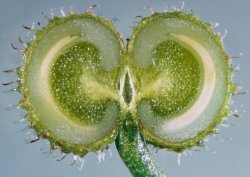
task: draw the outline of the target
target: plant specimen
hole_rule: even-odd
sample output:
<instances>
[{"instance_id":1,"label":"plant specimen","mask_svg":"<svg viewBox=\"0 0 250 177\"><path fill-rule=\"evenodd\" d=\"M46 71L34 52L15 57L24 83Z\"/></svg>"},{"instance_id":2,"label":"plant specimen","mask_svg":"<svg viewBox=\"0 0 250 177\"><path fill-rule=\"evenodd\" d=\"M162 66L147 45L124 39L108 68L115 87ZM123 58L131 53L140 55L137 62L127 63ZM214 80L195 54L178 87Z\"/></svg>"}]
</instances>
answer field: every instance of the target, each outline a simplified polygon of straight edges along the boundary
<instances>
[{"instance_id":1,"label":"plant specimen","mask_svg":"<svg viewBox=\"0 0 250 177\"><path fill-rule=\"evenodd\" d=\"M49 139L51 150L60 149L64 154L74 153L76 157L83 158L88 152L101 151L115 141L118 152L134 177L161 177L165 176L151 156L147 148L147 144L179 153L196 146L202 146L202 141L206 136L217 132L216 125L223 122L230 112L229 105L232 94L237 90L231 79L233 71L230 65L230 58L226 53L219 35L214 32L211 24L202 21L194 15L178 11L159 13L154 13L148 17L142 17L140 22L135 28L125 47L122 37L115 29L111 22L102 17L94 16L91 8L85 13L80 14L70 13L62 17L48 18L48 25L39 30L35 30L28 27L26 29L34 31L35 38L26 44L19 40L26 47L22 50L24 61L23 65L16 69L18 76L18 91L23 95L19 105L27 111L26 119L30 122L30 127L36 131L37 138L30 142L34 142L40 139Z\"/></svg>"}]
</instances>

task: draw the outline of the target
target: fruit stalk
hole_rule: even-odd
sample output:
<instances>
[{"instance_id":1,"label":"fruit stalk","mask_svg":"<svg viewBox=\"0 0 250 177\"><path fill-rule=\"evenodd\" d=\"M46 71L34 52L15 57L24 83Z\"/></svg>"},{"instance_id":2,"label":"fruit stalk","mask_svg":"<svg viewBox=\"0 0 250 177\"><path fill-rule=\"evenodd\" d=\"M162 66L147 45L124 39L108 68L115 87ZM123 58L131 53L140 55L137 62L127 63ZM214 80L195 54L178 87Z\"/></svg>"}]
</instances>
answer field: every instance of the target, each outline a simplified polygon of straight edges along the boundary
<instances>
[{"instance_id":1,"label":"fruit stalk","mask_svg":"<svg viewBox=\"0 0 250 177\"><path fill-rule=\"evenodd\" d=\"M121 129L116 140L116 146L120 156L132 175L135 177L166 177L166 175L162 172L160 168L157 164L152 157L152 156L148 150L144 140L138 129L138 128L133 119L131 113L127 113L125 118Z\"/></svg>"}]
</instances>

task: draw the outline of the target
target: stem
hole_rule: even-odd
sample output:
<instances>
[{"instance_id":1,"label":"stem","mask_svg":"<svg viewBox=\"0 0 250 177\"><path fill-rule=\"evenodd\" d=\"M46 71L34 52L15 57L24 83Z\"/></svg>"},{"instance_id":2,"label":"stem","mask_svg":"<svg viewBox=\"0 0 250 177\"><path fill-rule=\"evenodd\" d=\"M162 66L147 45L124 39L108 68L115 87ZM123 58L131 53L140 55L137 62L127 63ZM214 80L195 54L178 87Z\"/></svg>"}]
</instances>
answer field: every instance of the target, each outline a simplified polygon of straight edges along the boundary
<instances>
[{"instance_id":1,"label":"stem","mask_svg":"<svg viewBox=\"0 0 250 177\"><path fill-rule=\"evenodd\" d=\"M152 157L148 150L146 145L141 134L140 133L132 117L131 113L127 113L122 127L116 140L116 146L119 153L123 161L130 171L133 176L134 177L166 177L166 175L162 172L160 168Z\"/></svg>"}]
</instances>

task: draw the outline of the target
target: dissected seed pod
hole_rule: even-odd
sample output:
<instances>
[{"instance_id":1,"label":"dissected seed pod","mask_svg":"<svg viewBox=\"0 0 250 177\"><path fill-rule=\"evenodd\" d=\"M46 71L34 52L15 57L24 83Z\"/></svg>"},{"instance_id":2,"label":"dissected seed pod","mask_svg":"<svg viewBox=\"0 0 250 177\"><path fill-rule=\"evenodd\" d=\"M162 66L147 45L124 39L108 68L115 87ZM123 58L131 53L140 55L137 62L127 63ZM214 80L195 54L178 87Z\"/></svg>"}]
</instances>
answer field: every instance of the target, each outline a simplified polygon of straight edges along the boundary
<instances>
[{"instance_id":1,"label":"dissected seed pod","mask_svg":"<svg viewBox=\"0 0 250 177\"><path fill-rule=\"evenodd\" d=\"M62 8L62 17L55 17L51 19L43 13L49 24L40 30L23 26L35 33L36 37L30 42L26 44L19 38L20 42L25 49L19 49L12 45L15 50L22 51L24 62L20 68L4 71L9 72L15 71L18 75L18 85L16 89L23 95L19 105L28 112L26 118L30 123L30 127L36 131L38 137L28 143L32 143L44 138L50 140L51 150L60 148L63 155L59 160L65 158L66 154L71 152L75 154L72 164L80 162L82 167L84 161L82 157L87 153L92 151L99 152L98 158L100 161L104 159L103 150L116 139L116 146L121 157L134 177L146 177L165 176L151 156L147 148L147 142L159 148L165 148L178 153L195 146L201 146L205 136L215 132L215 126L225 120L223 118L230 113L228 106L236 88L231 79L233 70L230 66L230 58L226 53L220 37L213 30L211 25L203 22L192 14L186 14L182 12L170 12L158 13L152 10L152 15L148 17L142 17L140 22L133 32L125 48L123 44L123 40L114 28L113 23L92 14L93 5L87 13L79 14L71 12L66 15ZM9 82L2 85L9 85L15 82Z\"/></svg>"},{"instance_id":2,"label":"dissected seed pod","mask_svg":"<svg viewBox=\"0 0 250 177\"><path fill-rule=\"evenodd\" d=\"M220 36L214 33L211 25L203 22L193 15L180 12L167 13L156 14L142 20L140 24L136 27L128 44L128 52L131 57L130 63L137 94L136 109L136 118L144 135L148 140L157 145L175 151L180 152L188 148L198 145L201 140L207 135L213 132L214 127L221 122L223 117L229 115L229 110L228 106L231 96L235 89L235 85L231 82L232 70L230 67L230 60L224 49Z\"/></svg>"},{"instance_id":3,"label":"dissected seed pod","mask_svg":"<svg viewBox=\"0 0 250 177\"><path fill-rule=\"evenodd\" d=\"M84 14L73 14L62 18L56 17L50 20L48 25L41 30L36 32L36 39L29 43L28 47L25 51L25 59L24 64L19 71L19 78L23 81L21 87L21 91L23 98L21 102L21 106L28 110L28 117L37 133L50 140L52 144L60 147L63 152L72 152L78 155L83 155L90 151L95 151L104 148L113 141L116 136L119 125L120 111L119 98L117 93L120 68L123 50L121 39L117 32L115 32L111 23L99 17L94 16L90 13Z\"/></svg>"}]
</instances>

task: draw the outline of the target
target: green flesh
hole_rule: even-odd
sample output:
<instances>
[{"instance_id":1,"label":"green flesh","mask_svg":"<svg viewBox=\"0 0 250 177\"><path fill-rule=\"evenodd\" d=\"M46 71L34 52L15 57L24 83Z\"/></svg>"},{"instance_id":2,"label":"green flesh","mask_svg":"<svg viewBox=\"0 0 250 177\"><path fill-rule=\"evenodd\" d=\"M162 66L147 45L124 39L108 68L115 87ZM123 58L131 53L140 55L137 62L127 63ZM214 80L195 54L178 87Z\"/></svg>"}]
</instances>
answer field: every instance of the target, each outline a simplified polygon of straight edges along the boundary
<instances>
[{"instance_id":1,"label":"green flesh","mask_svg":"<svg viewBox=\"0 0 250 177\"><path fill-rule=\"evenodd\" d=\"M165 177L151 156L147 149L145 142L149 142L155 146L179 152L197 145L204 137L213 132L215 126L222 121L222 117L229 113L228 105L235 88L231 80L232 73L230 69L230 64L220 39L213 31L210 25L204 23L192 15L176 12L166 13L153 15L142 19L141 23L135 28L125 50L122 40L111 23L100 17L94 16L90 13L82 14L75 14L60 18L56 17L49 21L49 25L36 33L36 39L31 42L25 52L25 59L23 67L19 69L18 73L20 81L19 87L23 97L20 103L22 107L28 111L27 119L31 121L31 128L34 128L39 136L50 140L52 149L58 147L65 153L72 153L83 156L88 152L102 150L116 139L116 146L121 157L134 177Z\"/></svg>"},{"instance_id":2,"label":"green flesh","mask_svg":"<svg viewBox=\"0 0 250 177\"><path fill-rule=\"evenodd\" d=\"M93 96L98 88L88 88L88 83L84 83L85 81L81 78L86 77L93 78L94 73L97 73L97 70L100 70L99 53L97 49L91 44L85 42L81 42L74 45L64 51L58 58L53 66L51 73L51 90L56 100L61 107L61 109L68 113L70 118L72 117L86 124L94 123L98 123L102 119L106 109L108 100L103 97L98 98L101 95L97 95L97 100L91 100L90 97ZM88 73L93 73L92 75Z\"/></svg>"},{"instance_id":3,"label":"green flesh","mask_svg":"<svg viewBox=\"0 0 250 177\"><path fill-rule=\"evenodd\" d=\"M188 105L191 105L194 101L200 88L202 75L201 70L202 66L200 66L198 61L193 54L186 49L181 46L175 41L166 41L159 44L153 52L152 56L154 63L154 65L148 68L146 72L151 73L146 82L150 83L145 85L143 91L145 94L143 96L143 101L150 105L150 108L156 116L164 116L164 118L170 118L179 113L184 111ZM149 76L146 73L145 76Z\"/></svg>"}]
</instances>

